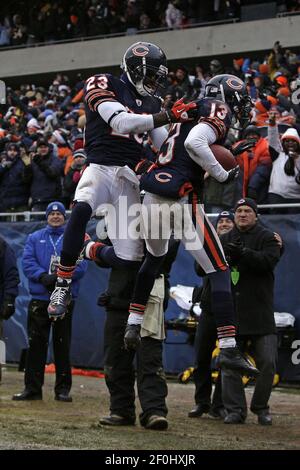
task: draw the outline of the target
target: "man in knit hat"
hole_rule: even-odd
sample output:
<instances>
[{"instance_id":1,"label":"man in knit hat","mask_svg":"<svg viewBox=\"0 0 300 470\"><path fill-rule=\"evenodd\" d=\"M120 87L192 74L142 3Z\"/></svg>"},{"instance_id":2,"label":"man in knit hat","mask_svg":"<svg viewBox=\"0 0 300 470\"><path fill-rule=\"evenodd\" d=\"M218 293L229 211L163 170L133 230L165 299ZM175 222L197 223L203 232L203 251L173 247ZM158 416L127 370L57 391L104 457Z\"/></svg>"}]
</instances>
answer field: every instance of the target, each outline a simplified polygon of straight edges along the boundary
<instances>
[{"instance_id":1,"label":"man in knit hat","mask_svg":"<svg viewBox=\"0 0 300 470\"><path fill-rule=\"evenodd\" d=\"M277 349L277 340L274 316L273 294L274 286L274 269L280 258L281 252L280 244L274 233L264 228L258 223L256 202L250 198L242 198L237 201L235 205L234 228L220 237L231 272L232 291L235 304L239 349L244 351L249 340L251 341L252 354L260 371L260 375L256 379L255 387L250 406L251 411L258 416L258 423L262 425L272 425L272 418L270 414L268 402L271 394L274 375L276 371ZM242 379L237 372L223 369L222 374L222 395L228 414L224 421L227 424L236 424L245 422L247 414L247 407Z\"/></svg>"},{"instance_id":2,"label":"man in knit hat","mask_svg":"<svg viewBox=\"0 0 300 470\"><path fill-rule=\"evenodd\" d=\"M28 309L28 329L29 347L26 360L25 377L25 389L20 393L14 395L13 400L21 401L28 400L41 400L44 381L44 372L47 356L50 330L52 326L53 347L56 378L54 390L56 401L71 402L72 398L69 394L72 383L71 367L69 354L70 354L72 314L74 306L74 301L78 294L79 288L79 281L83 276L87 268L87 261L82 261L77 264L72 289L72 299L65 316L60 322L53 322L48 318L47 308L50 296L54 288L57 277L56 271L59 263L65 226L66 213L64 205L58 201L53 201L47 207L45 213L47 222L47 226L30 234L26 240L22 261L24 273L28 279L31 298Z\"/></svg>"}]
</instances>

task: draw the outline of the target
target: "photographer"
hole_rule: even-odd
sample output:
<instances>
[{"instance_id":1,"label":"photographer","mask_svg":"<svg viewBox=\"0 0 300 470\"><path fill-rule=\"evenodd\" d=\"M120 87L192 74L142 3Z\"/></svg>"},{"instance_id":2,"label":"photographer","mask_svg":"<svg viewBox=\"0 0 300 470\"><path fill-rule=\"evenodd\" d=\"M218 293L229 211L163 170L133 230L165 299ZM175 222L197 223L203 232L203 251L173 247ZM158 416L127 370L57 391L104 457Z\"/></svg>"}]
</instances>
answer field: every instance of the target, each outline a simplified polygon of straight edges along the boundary
<instances>
[{"instance_id":1,"label":"photographer","mask_svg":"<svg viewBox=\"0 0 300 470\"><path fill-rule=\"evenodd\" d=\"M76 188L86 166L86 159L87 159L85 151L83 149L79 149L74 152L73 157L73 162L70 168L64 178L63 183L63 198L68 206L73 200Z\"/></svg>"},{"instance_id":2,"label":"photographer","mask_svg":"<svg viewBox=\"0 0 300 470\"><path fill-rule=\"evenodd\" d=\"M38 138L36 145L36 151L30 153L30 158L26 160L24 172L24 177L26 182L31 184L30 195L32 199L32 205L31 209L33 212L40 211L44 211L49 203L54 200L60 199L62 194L61 181L61 176L63 172L63 165L61 161L53 155L52 147L45 138Z\"/></svg>"}]
</instances>

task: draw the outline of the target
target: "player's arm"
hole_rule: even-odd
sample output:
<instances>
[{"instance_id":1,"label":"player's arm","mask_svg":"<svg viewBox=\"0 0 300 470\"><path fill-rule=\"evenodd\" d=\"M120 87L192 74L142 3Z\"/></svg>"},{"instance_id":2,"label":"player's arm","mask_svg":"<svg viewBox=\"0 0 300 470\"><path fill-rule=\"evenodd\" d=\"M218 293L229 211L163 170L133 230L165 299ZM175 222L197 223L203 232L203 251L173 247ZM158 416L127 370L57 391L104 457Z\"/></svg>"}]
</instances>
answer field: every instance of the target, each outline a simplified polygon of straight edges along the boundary
<instances>
[{"instance_id":1,"label":"player's arm","mask_svg":"<svg viewBox=\"0 0 300 470\"><path fill-rule=\"evenodd\" d=\"M182 104L179 109L174 105L171 110L163 110L159 113L147 115L145 114L138 114L127 112L126 108L120 103L116 101L105 101L98 105L97 110L101 117L106 122L117 132L123 134L133 133L134 134L138 134L149 131L161 126L174 122L184 121L183 114L190 104Z\"/></svg>"},{"instance_id":2,"label":"player's arm","mask_svg":"<svg viewBox=\"0 0 300 470\"><path fill-rule=\"evenodd\" d=\"M154 145L155 149L159 150L164 142L168 136L168 132L166 128L164 127L160 127L152 130L149 134L153 145Z\"/></svg>"},{"instance_id":3,"label":"player's arm","mask_svg":"<svg viewBox=\"0 0 300 470\"><path fill-rule=\"evenodd\" d=\"M185 141L185 147L190 157L199 165L220 183L226 181L228 177L228 173L216 159L209 146L216 142L217 138L215 131L211 126L203 122L193 127L189 133Z\"/></svg>"}]
</instances>

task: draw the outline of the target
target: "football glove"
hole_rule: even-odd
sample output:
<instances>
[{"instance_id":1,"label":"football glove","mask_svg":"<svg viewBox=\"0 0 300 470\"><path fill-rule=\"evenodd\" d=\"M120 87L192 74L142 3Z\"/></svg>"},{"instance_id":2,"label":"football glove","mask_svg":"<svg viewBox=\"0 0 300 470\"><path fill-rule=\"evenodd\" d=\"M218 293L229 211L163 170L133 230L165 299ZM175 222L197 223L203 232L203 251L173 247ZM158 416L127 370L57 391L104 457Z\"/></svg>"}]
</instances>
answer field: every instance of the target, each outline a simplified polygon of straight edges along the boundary
<instances>
[{"instance_id":1,"label":"football glove","mask_svg":"<svg viewBox=\"0 0 300 470\"><path fill-rule=\"evenodd\" d=\"M185 122L193 119L193 112L197 107L196 103L193 102L189 103L185 103L183 102L184 98L180 98L182 99L177 100L174 104L170 110L166 110L166 112L171 123L172 122Z\"/></svg>"},{"instance_id":2,"label":"football glove","mask_svg":"<svg viewBox=\"0 0 300 470\"><path fill-rule=\"evenodd\" d=\"M239 173L239 166L237 165L236 167L228 171L227 179L224 181L220 183L222 184L227 184L233 181L236 179Z\"/></svg>"},{"instance_id":3,"label":"football glove","mask_svg":"<svg viewBox=\"0 0 300 470\"><path fill-rule=\"evenodd\" d=\"M236 143L232 145L231 149L231 153L235 156L239 155L245 151L255 146L256 142L256 139L250 139L246 140L243 140Z\"/></svg>"}]
</instances>

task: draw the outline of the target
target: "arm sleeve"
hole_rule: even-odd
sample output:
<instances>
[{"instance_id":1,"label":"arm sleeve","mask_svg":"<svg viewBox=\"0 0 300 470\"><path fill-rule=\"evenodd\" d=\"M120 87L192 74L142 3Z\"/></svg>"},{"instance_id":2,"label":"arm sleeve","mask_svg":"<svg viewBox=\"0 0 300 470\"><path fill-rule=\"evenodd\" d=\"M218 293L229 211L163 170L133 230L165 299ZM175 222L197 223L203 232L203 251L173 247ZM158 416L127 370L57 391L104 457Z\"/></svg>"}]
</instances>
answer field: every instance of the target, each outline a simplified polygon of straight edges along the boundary
<instances>
[{"instance_id":1,"label":"arm sleeve","mask_svg":"<svg viewBox=\"0 0 300 470\"><path fill-rule=\"evenodd\" d=\"M192 128L185 141L185 147L190 157L207 172L219 182L223 182L228 178L228 173L216 159L209 146L216 142L216 136L215 132L209 124L201 123Z\"/></svg>"},{"instance_id":2,"label":"arm sleeve","mask_svg":"<svg viewBox=\"0 0 300 470\"><path fill-rule=\"evenodd\" d=\"M282 148L279 136L278 127L277 125L273 126L268 125L268 134L269 148L271 159L274 161L282 150Z\"/></svg>"},{"instance_id":3,"label":"arm sleeve","mask_svg":"<svg viewBox=\"0 0 300 470\"><path fill-rule=\"evenodd\" d=\"M129 113L126 109L121 103L117 102L107 102L107 101L98 105L98 112L103 120L112 127L113 130L119 133L124 134L132 133L137 134L145 132L154 129L153 115Z\"/></svg>"},{"instance_id":4,"label":"arm sleeve","mask_svg":"<svg viewBox=\"0 0 300 470\"><path fill-rule=\"evenodd\" d=\"M149 133L150 135L150 137L153 144L156 149L159 150L161 146L166 139L168 135L168 133L165 127L159 127L154 129Z\"/></svg>"},{"instance_id":5,"label":"arm sleeve","mask_svg":"<svg viewBox=\"0 0 300 470\"><path fill-rule=\"evenodd\" d=\"M30 234L25 244L22 261L22 265L25 276L30 280L38 282L39 278L41 274L45 273L45 268L39 265L35 253L35 247L34 242Z\"/></svg>"}]
</instances>

